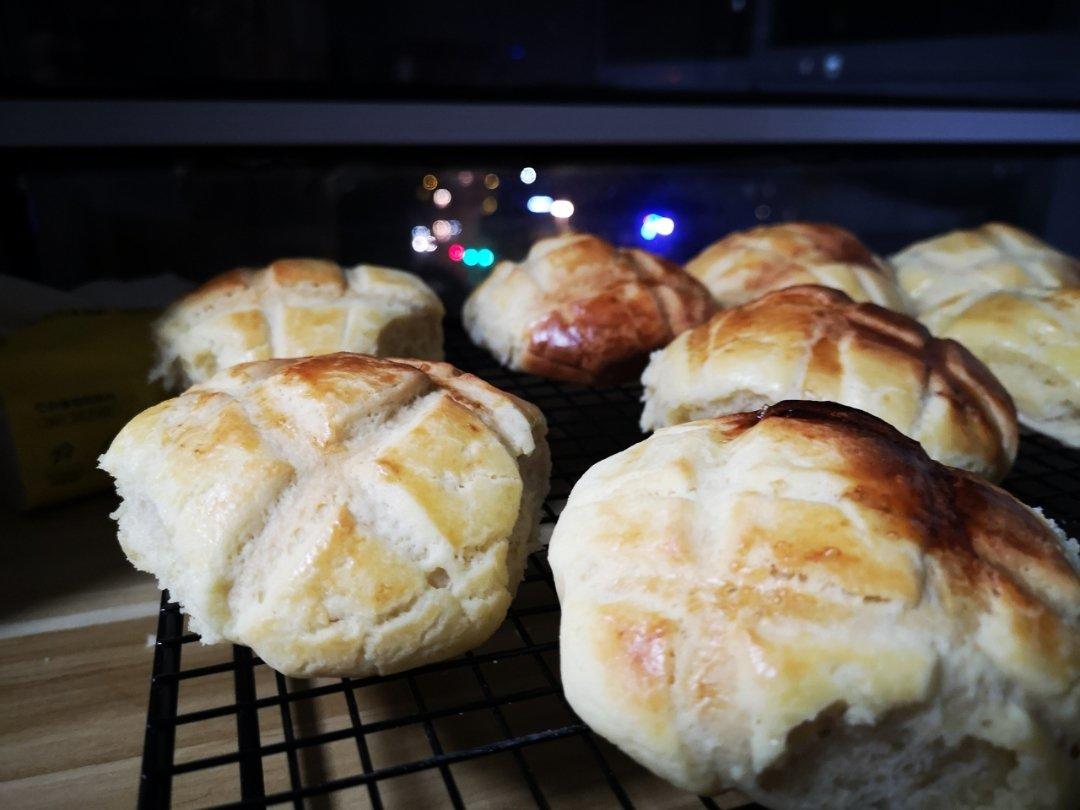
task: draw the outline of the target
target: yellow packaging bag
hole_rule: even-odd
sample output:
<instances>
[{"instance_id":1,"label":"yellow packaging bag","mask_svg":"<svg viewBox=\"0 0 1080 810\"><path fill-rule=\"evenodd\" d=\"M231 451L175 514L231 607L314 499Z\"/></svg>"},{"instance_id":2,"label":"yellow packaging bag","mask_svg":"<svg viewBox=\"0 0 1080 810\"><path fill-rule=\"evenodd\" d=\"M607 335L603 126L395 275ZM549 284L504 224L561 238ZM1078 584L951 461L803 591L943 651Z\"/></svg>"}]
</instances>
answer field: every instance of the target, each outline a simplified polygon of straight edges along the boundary
<instances>
[{"instance_id":1,"label":"yellow packaging bag","mask_svg":"<svg viewBox=\"0 0 1080 810\"><path fill-rule=\"evenodd\" d=\"M150 326L157 312L142 310L117 311L59 313L12 332L0 340L0 459L10 484L4 488L17 507L30 508L109 488L109 477L97 468L97 460L123 425L137 413L167 396L161 387L146 380L154 358Z\"/></svg>"}]
</instances>

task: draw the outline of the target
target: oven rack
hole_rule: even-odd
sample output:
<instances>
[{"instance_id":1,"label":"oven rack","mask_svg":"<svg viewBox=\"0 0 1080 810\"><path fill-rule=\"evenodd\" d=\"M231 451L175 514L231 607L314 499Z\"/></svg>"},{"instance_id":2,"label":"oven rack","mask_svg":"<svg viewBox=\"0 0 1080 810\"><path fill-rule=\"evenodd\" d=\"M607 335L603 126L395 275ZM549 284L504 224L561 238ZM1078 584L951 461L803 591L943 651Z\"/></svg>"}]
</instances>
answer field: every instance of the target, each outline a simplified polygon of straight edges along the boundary
<instances>
[{"instance_id":1,"label":"oven rack","mask_svg":"<svg viewBox=\"0 0 1080 810\"><path fill-rule=\"evenodd\" d=\"M293 680L274 672L244 646L198 646L198 635L187 632L180 608L163 592L155 645L138 801L140 808L176 806L247 807L357 807L470 806L753 807L737 794L696 798L666 786L595 735L572 713L561 691L557 658L558 601L544 550L530 556L525 577L505 623L492 640L464 656L393 675L353 679ZM583 388L507 371L467 339L459 324L447 323L447 360L541 407L548 419L553 465L551 491L543 507L542 534L547 536L575 481L595 462L644 438L638 428L641 388L636 384L604 388ZM1003 486L1026 503L1041 507L1072 536L1080 535L1080 454L1038 434L1024 433L1015 467Z\"/></svg>"}]
</instances>

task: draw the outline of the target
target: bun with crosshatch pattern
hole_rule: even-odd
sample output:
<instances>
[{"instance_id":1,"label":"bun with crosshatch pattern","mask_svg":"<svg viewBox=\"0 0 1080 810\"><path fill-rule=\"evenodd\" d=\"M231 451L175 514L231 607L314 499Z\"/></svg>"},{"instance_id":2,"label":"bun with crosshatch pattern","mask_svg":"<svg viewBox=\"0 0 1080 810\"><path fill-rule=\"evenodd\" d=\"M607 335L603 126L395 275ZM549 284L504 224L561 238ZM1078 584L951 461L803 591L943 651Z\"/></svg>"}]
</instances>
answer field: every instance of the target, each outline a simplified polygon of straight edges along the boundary
<instances>
[{"instance_id":1,"label":"bun with crosshatch pattern","mask_svg":"<svg viewBox=\"0 0 1080 810\"><path fill-rule=\"evenodd\" d=\"M1020 422L1073 447L1080 447L1080 287L1055 289L1035 288L999 291L979 296L965 296L924 313L920 319L937 335L959 341L991 369L1009 391L1016 403Z\"/></svg>"},{"instance_id":2,"label":"bun with crosshatch pattern","mask_svg":"<svg viewBox=\"0 0 1080 810\"><path fill-rule=\"evenodd\" d=\"M918 445L875 416L834 403L796 402L669 427L592 467L576 484L551 538L549 556L561 602L560 655L565 694L581 719L643 764L680 787L709 795L733 786L771 808L956 808L1077 807L1080 775L1080 557L1078 545L1037 512L975 475L933 462Z\"/></svg>"},{"instance_id":3,"label":"bun with crosshatch pattern","mask_svg":"<svg viewBox=\"0 0 1080 810\"><path fill-rule=\"evenodd\" d=\"M488 349L507 367L547 377L587 384L625 383L640 374L649 352L664 345L682 331L707 319L716 310L705 288L676 265L641 249L617 248L593 235L573 234L539 240L521 263L502 262L470 296L464 307L463 320L473 342Z\"/></svg>"},{"instance_id":4,"label":"bun with crosshatch pattern","mask_svg":"<svg viewBox=\"0 0 1080 810\"><path fill-rule=\"evenodd\" d=\"M1020 229L1006 224L991 222L971 230L958 230L912 244L892 257L890 261L896 270L898 281L920 315L956 299L974 299L999 291L1038 288L1050 289L1080 287L1080 262Z\"/></svg>"},{"instance_id":5,"label":"bun with crosshatch pattern","mask_svg":"<svg viewBox=\"0 0 1080 810\"><path fill-rule=\"evenodd\" d=\"M732 233L709 246L687 263L686 269L706 286L718 303L725 307L738 306L770 291L798 285L819 285L841 290L858 302L870 302L896 311L907 312L907 306L888 265L868 249L850 232L835 225L823 223L790 222L763 226Z\"/></svg>"},{"instance_id":6,"label":"bun with crosshatch pattern","mask_svg":"<svg viewBox=\"0 0 1080 810\"><path fill-rule=\"evenodd\" d=\"M818 286L797 286L774 291L741 306L720 312L708 322L688 331L653 356L643 376L646 397L641 427L648 430L706 417L751 410L786 399L833 401L871 412L921 443L930 456L944 463L976 472L996 481L1004 477L1016 456L1018 441L1016 411L1006 390L982 363L957 341L936 339L915 319L869 303L855 303L841 291Z\"/></svg>"},{"instance_id":7,"label":"bun with crosshatch pattern","mask_svg":"<svg viewBox=\"0 0 1080 810\"><path fill-rule=\"evenodd\" d=\"M206 380L218 371L238 363L267 359L318 355L341 351L441 361L443 354L442 320L444 309L436 294L416 276L398 270L367 265L344 269L332 262L312 259L281 259L262 269L237 269L218 276L170 306L154 328L159 360L153 374L175 389Z\"/></svg>"},{"instance_id":8,"label":"bun with crosshatch pattern","mask_svg":"<svg viewBox=\"0 0 1080 810\"><path fill-rule=\"evenodd\" d=\"M537 540L539 511L548 487L550 464L544 418L537 408L447 364L338 353L311 358L261 361L234 366L135 417L118 435L100 463L114 478L123 501L116 513L122 549L138 568L154 573L191 616L191 627L208 642L225 640L248 645L274 668L291 676L353 676L393 672L455 655L485 641L501 623L522 576L527 552Z\"/></svg>"}]
</instances>

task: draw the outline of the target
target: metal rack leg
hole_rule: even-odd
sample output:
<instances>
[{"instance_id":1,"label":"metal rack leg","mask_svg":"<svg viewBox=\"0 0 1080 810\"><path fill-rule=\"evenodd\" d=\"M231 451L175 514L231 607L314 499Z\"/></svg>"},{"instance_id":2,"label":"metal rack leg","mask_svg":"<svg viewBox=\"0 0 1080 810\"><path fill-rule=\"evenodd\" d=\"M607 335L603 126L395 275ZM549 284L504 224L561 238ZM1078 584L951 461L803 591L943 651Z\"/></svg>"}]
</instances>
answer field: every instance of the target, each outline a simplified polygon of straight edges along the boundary
<instances>
[{"instance_id":1,"label":"metal rack leg","mask_svg":"<svg viewBox=\"0 0 1080 810\"><path fill-rule=\"evenodd\" d=\"M169 640L156 642L151 682L138 801L138 808L166 808L170 806L173 757L175 740L175 726L171 721L176 717L180 682L174 677L179 671L182 645L180 639L183 629L183 615L175 608L170 608L168 590L162 593L157 629L157 638Z\"/></svg>"},{"instance_id":2,"label":"metal rack leg","mask_svg":"<svg viewBox=\"0 0 1080 810\"><path fill-rule=\"evenodd\" d=\"M234 646L233 654L236 665L234 672L235 691L238 707L236 717L239 749L241 756L239 761L241 789L242 800L261 799L265 796L262 762L259 750L260 742L258 711L254 704L257 699L251 651L247 647Z\"/></svg>"}]
</instances>

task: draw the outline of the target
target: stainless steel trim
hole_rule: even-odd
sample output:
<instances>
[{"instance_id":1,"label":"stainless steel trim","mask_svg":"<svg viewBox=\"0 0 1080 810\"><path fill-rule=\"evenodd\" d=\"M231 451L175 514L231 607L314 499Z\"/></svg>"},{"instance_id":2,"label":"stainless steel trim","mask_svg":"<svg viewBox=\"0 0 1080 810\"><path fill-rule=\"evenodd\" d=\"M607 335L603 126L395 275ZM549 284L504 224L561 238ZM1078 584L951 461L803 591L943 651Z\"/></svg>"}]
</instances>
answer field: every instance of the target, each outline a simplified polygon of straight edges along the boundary
<instances>
[{"instance_id":1,"label":"stainless steel trim","mask_svg":"<svg viewBox=\"0 0 1080 810\"><path fill-rule=\"evenodd\" d=\"M538 145L905 143L1015 143L1048 144L1080 143L1080 112L1021 109L965 109L921 107L779 106L368 102L55 100L43 101L0 101L0 147L200 146L205 145Z\"/></svg>"}]
</instances>

